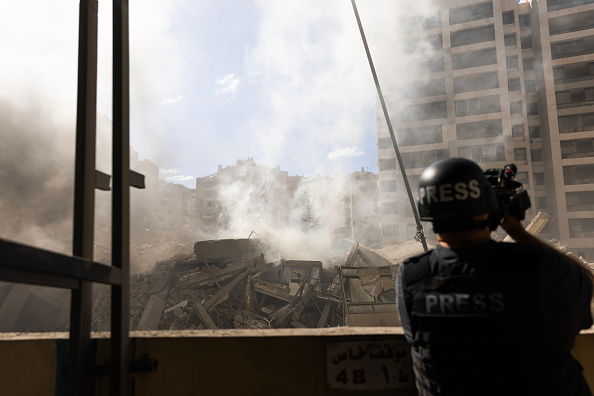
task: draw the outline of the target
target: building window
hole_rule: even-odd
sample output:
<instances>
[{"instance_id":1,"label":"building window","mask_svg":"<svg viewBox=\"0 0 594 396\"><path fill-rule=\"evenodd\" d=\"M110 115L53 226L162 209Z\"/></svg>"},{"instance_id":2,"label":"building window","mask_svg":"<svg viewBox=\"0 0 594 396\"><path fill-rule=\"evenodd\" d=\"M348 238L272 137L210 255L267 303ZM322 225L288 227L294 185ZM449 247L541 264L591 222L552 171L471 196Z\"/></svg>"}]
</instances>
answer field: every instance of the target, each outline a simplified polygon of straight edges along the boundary
<instances>
[{"instance_id":1,"label":"building window","mask_svg":"<svg viewBox=\"0 0 594 396\"><path fill-rule=\"evenodd\" d=\"M566 203L567 211L571 212L580 211L590 211L594 210L594 191L582 191L580 192L566 192Z\"/></svg>"},{"instance_id":2,"label":"building window","mask_svg":"<svg viewBox=\"0 0 594 396\"><path fill-rule=\"evenodd\" d=\"M499 86L498 72L490 72L488 73L476 74L458 77L454 78L454 94L458 93L471 92L498 88Z\"/></svg>"},{"instance_id":3,"label":"building window","mask_svg":"<svg viewBox=\"0 0 594 396\"><path fill-rule=\"evenodd\" d=\"M537 185L543 185L545 184L545 180L544 173L542 172L533 172L534 184Z\"/></svg>"},{"instance_id":4,"label":"building window","mask_svg":"<svg viewBox=\"0 0 594 396\"><path fill-rule=\"evenodd\" d=\"M460 123L456 124L456 134L458 140L465 140L501 136L502 136L502 119L497 119L495 120L490 120L467 123Z\"/></svg>"},{"instance_id":5,"label":"building window","mask_svg":"<svg viewBox=\"0 0 594 396\"><path fill-rule=\"evenodd\" d=\"M538 124L537 126L533 126L529 127L529 138L532 139L541 138L540 127Z\"/></svg>"},{"instance_id":6,"label":"building window","mask_svg":"<svg viewBox=\"0 0 594 396\"><path fill-rule=\"evenodd\" d=\"M588 37L588 51L585 51L584 39L581 39L558 43L551 44L552 59L556 59L580 55L587 53L592 53L594 50L591 45L594 37Z\"/></svg>"},{"instance_id":7,"label":"building window","mask_svg":"<svg viewBox=\"0 0 594 396\"><path fill-rule=\"evenodd\" d=\"M568 220L570 238L589 238L594 237L594 218L577 218Z\"/></svg>"},{"instance_id":8,"label":"building window","mask_svg":"<svg viewBox=\"0 0 594 396\"><path fill-rule=\"evenodd\" d=\"M567 104L570 103L570 92L568 91L558 91L560 92L555 92L555 94L556 104L557 108L562 108L566 107Z\"/></svg>"},{"instance_id":9,"label":"building window","mask_svg":"<svg viewBox=\"0 0 594 396\"><path fill-rule=\"evenodd\" d=\"M404 107L401 113L401 120L405 122L425 120L435 119L442 118L447 118L447 105L445 101L439 102L434 102L412 105Z\"/></svg>"},{"instance_id":10,"label":"building window","mask_svg":"<svg viewBox=\"0 0 594 396\"><path fill-rule=\"evenodd\" d=\"M553 18L550 18L548 22L550 35L555 35L583 30L592 28L594 24L594 10L590 9L577 13L572 13ZM594 0L585 0L590 3L594 3Z\"/></svg>"},{"instance_id":11,"label":"building window","mask_svg":"<svg viewBox=\"0 0 594 396\"><path fill-rule=\"evenodd\" d=\"M517 44L516 35L515 33L513 34L508 34L504 35L504 42L506 47L509 46L516 46Z\"/></svg>"},{"instance_id":12,"label":"building window","mask_svg":"<svg viewBox=\"0 0 594 396\"><path fill-rule=\"evenodd\" d=\"M509 79L508 82L508 90L511 91L519 91L521 86L520 84L520 80L519 78L515 78L513 79Z\"/></svg>"},{"instance_id":13,"label":"building window","mask_svg":"<svg viewBox=\"0 0 594 396\"><path fill-rule=\"evenodd\" d=\"M532 58L527 58L523 59L523 70L526 71L530 71L534 70L534 59Z\"/></svg>"},{"instance_id":14,"label":"building window","mask_svg":"<svg viewBox=\"0 0 594 396\"><path fill-rule=\"evenodd\" d=\"M530 26L530 14L520 14L518 17L519 22L519 26L522 28L525 28Z\"/></svg>"},{"instance_id":15,"label":"building window","mask_svg":"<svg viewBox=\"0 0 594 396\"><path fill-rule=\"evenodd\" d=\"M531 116L534 115L538 115L538 103L527 103L526 106L527 111L527 115Z\"/></svg>"},{"instance_id":16,"label":"building window","mask_svg":"<svg viewBox=\"0 0 594 396\"><path fill-rule=\"evenodd\" d=\"M542 149L533 149L535 150L531 150L531 160L534 162L542 162L543 160L543 156Z\"/></svg>"},{"instance_id":17,"label":"building window","mask_svg":"<svg viewBox=\"0 0 594 396\"><path fill-rule=\"evenodd\" d=\"M486 3L476 4L456 9L449 10L449 21L450 25L451 25L477 20L489 18L493 16L493 10L491 1Z\"/></svg>"},{"instance_id":18,"label":"building window","mask_svg":"<svg viewBox=\"0 0 594 396\"><path fill-rule=\"evenodd\" d=\"M453 70L457 70L488 65L494 64L498 63L497 62L496 48L487 49L457 54L452 54L451 58L452 60L452 66Z\"/></svg>"},{"instance_id":19,"label":"building window","mask_svg":"<svg viewBox=\"0 0 594 396\"><path fill-rule=\"evenodd\" d=\"M566 83L575 82L594 79L594 62L588 63L587 61L583 63L574 64L561 67L557 67L553 69L555 83Z\"/></svg>"},{"instance_id":20,"label":"building window","mask_svg":"<svg viewBox=\"0 0 594 396\"><path fill-rule=\"evenodd\" d=\"M395 170L396 168L396 162L395 158L391 158L389 159L379 159L379 170L382 171L391 170Z\"/></svg>"},{"instance_id":21,"label":"building window","mask_svg":"<svg viewBox=\"0 0 594 396\"><path fill-rule=\"evenodd\" d=\"M520 101L516 101L514 102L510 102L510 113L513 114L523 114L522 109L522 102Z\"/></svg>"},{"instance_id":22,"label":"building window","mask_svg":"<svg viewBox=\"0 0 594 396\"><path fill-rule=\"evenodd\" d=\"M535 93L536 91L536 81L534 80L525 80L525 92L528 93Z\"/></svg>"},{"instance_id":23,"label":"building window","mask_svg":"<svg viewBox=\"0 0 594 396\"><path fill-rule=\"evenodd\" d=\"M396 224L385 224L382 226L383 236L384 237L397 237L399 234L398 225Z\"/></svg>"},{"instance_id":24,"label":"building window","mask_svg":"<svg viewBox=\"0 0 594 396\"><path fill-rule=\"evenodd\" d=\"M499 95L494 95L490 96L482 97L455 101L455 111L457 117L464 116L480 114L493 113L501 111L500 108L500 100Z\"/></svg>"},{"instance_id":25,"label":"building window","mask_svg":"<svg viewBox=\"0 0 594 396\"><path fill-rule=\"evenodd\" d=\"M515 138L524 138L525 134L524 133L524 125L522 124L517 124L512 126L512 136Z\"/></svg>"},{"instance_id":26,"label":"building window","mask_svg":"<svg viewBox=\"0 0 594 396\"><path fill-rule=\"evenodd\" d=\"M380 150L381 149L389 149L393 148L393 144L391 138L379 138L378 145Z\"/></svg>"},{"instance_id":27,"label":"building window","mask_svg":"<svg viewBox=\"0 0 594 396\"><path fill-rule=\"evenodd\" d=\"M517 161L526 161L526 149L524 148L517 148L515 149L514 150L514 160Z\"/></svg>"},{"instance_id":28,"label":"building window","mask_svg":"<svg viewBox=\"0 0 594 396\"><path fill-rule=\"evenodd\" d=\"M580 139L561 141L560 144L562 159L585 158L594 156L594 139L590 138Z\"/></svg>"},{"instance_id":29,"label":"building window","mask_svg":"<svg viewBox=\"0 0 594 396\"><path fill-rule=\"evenodd\" d=\"M426 144L443 143L442 125L438 125L436 126L431 126L397 130L397 134L398 144L402 146L409 146ZM394 148L390 138L389 141L389 147L379 147L381 148ZM381 138L380 143L381 145Z\"/></svg>"},{"instance_id":30,"label":"building window","mask_svg":"<svg viewBox=\"0 0 594 396\"><path fill-rule=\"evenodd\" d=\"M594 113L586 113L582 114L560 117L558 119L559 129L559 133L568 133L590 131L594 130Z\"/></svg>"},{"instance_id":31,"label":"building window","mask_svg":"<svg viewBox=\"0 0 594 396\"><path fill-rule=\"evenodd\" d=\"M589 4L593 2L592 0L547 0L547 8L549 12L568 8L580 6L585 4Z\"/></svg>"},{"instance_id":32,"label":"building window","mask_svg":"<svg viewBox=\"0 0 594 396\"><path fill-rule=\"evenodd\" d=\"M524 36L526 37L521 37L521 48L524 49L528 49L532 48L532 36Z\"/></svg>"},{"instance_id":33,"label":"building window","mask_svg":"<svg viewBox=\"0 0 594 396\"><path fill-rule=\"evenodd\" d=\"M563 171L564 185L571 185L594 184L594 164L583 164L585 165L564 166Z\"/></svg>"},{"instance_id":34,"label":"building window","mask_svg":"<svg viewBox=\"0 0 594 396\"><path fill-rule=\"evenodd\" d=\"M451 43L452 48L460 46L467 45L495 40L495 34L493 24L488 26L480 27L476 28L453 32L450 33Z\"/></svg>"},{"instance_id":35,"label":"building window","mask_svg":"<svg viewBox=\"0 0 594 396\"><path fill-rule=\"evenodd\" d=\"M515 17L514 12L512 9L511 11L507 11L502 13L502 15L503 25L514 24L515 24Z\"/></svg>"},{"instance_id":36,"label":"building window","mask_svg":"<svg viewBox=\"0 0 594 396\"><path fill-rule=\"evenodd\" d=\"M437 161L448 158L450 154L449 149L444 149L440 150L429 150L417 152L405 153L401 154L402 161L406 169L420 168L424 168L428 166Z\"/></svg>"},{"instance_id":37,"label":"building window","mask_svg":"<svg viewBox=\"0 0 594 396\"><path fill-rule=\"evenodd\" d=\"M493 144L489 145L483 145L471 146L459 147L458 152L459 156L461 157L470 159L478 163L492 162L501 161L505 161L505 148L503 144Z\"/></svg>"},{"instance_id":38,"label":"building window","mask_svg":"<svg viewBox=\"0 0 594 396\"><path fill-rule=\"evenodd\" d=\"M397 190L397 184L396 180L388 180L384 181L380 181L380 189L381 193L394 192L398 191Z\"/></svg>"},{"instance_id":39,"label":"building window","mask_svg":"<svg viewBox=\"0 0 594 396\"><path fill-rule=\"evenodd\" d=\"M536 209L547 209L548 205L547 204L547 197L536 197L535 200L536 205Z\"/></svg>"},{"instance_id":40,"label":"building window","mask_svg":"<svg viewBox=\"0 0 594 396\"><path fill-rule=\"evenodd\" d=\"M557 108L576 107L587 105L590 106L594 104L594 88L579 88L566 91L556 92Z\"/></svg>"},{"instance_id":41,"label":"building window","mask_svg":"<svg viewBox=\"0 0 594 396\"><path fill-rule=\"evenodd\" d=\"M381 210L382 214L398 214L398 206L396 202L385 202L381 204Z\"/></svg>"},{"instance_id":42,"label":"building window","mask_svg":"<svg viewBox=\"0 0 594 396\"><path fill-rule=\"evenodd\" d=\"M506 57L506 65L507 69L516 69L519 67L518 64L518 57L519 56L516 55L512 56Z\"/></svg>"}]
</instances>

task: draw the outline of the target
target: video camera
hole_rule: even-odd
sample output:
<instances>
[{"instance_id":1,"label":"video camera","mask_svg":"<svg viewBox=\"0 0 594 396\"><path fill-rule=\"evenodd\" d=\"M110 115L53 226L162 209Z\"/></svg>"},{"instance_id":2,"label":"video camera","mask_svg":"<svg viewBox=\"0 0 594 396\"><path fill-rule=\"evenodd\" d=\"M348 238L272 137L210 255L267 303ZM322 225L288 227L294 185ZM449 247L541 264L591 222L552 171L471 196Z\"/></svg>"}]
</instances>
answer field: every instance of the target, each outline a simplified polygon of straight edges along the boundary
<instances>
[{"instance_id":1,"label":"video camera","mask_svg":"<svg viewBox=\"0 0 594 396\"><path fill-rule=\"evenodd\" d=\"M516 165L512 163L505 166L501 169L493 168L487 169L484 173L488 181L496 191L500 204L506 205L510 215L519 220L525 220L525 211L531 207L530 199L527 190L523 189L523 184L515 180L517 169ZM499 210L500 218L503 215L501 206Z\"/></svg>"}]
</instances>

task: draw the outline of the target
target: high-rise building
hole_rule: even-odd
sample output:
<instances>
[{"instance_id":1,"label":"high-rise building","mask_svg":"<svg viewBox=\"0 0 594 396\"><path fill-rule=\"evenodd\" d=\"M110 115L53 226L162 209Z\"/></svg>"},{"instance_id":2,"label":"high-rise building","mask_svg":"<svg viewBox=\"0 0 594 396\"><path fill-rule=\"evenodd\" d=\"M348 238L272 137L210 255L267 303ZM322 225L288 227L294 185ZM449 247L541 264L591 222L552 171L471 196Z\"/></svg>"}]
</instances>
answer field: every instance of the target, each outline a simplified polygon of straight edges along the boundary
<instances>
[{"instance_id":1,"label":"high-rise building","mask_svg":"<svg viewBox=\"0 0 594 396\"><path fill-rule=\"evenodd\" d=\"M250 223L254 225L262 223L272 226L280 226L288 224L292 206L292 200L301 178L300 176L289 176L287 171L281 171L280 167L270 168L256 164L252 157L245 160L237 160L235 166L219 166L217 173L196 179L196 223L202 230L215 232L221 230L237 229L237 223Z\"/></svg>"},{"instance_id":2,"label":"high-rise building","mask_svg":"<svg viewBox=\"0 0 594 396\"><path fill-rule=\"evenodd\" d=\"M527 213L528 220L539 211L547 211L553 219L542 232L541 236L565 241L571 250L590 260L594 259L594 19L594 2L590 0L545 0L519 3L515 0L479 2L471 0L444 0L434 14L407 18L406 31L399 42L409 69L422 72L390 82L386 95L386 102L405 168L415 197L419 175L425 167L438 160L456 156L470 158L485 168L499 168L514 162L518 168L517 180L523 183L532 198L533 207ZM377 113L379 168L383 242L389 243L414 237L416 226L383 113L378 101Z\"/></svg>"},{"instance_id":3,"label":"high-rise building","mask_svg":"<svg viewBox=\"0 0 594 396\"><path fill-rule=\"evenodd\" d=\"M332 219L332 239L338 239L347 238L368 245L380 242L381 238L379 231L379 209L378 202L379 198L378 181L378 175L371 172L366 172L363 167L360 172L354 172L343 177L334 178L332 192L332 204L334 209Z\"/></svg>"}]
</instances>

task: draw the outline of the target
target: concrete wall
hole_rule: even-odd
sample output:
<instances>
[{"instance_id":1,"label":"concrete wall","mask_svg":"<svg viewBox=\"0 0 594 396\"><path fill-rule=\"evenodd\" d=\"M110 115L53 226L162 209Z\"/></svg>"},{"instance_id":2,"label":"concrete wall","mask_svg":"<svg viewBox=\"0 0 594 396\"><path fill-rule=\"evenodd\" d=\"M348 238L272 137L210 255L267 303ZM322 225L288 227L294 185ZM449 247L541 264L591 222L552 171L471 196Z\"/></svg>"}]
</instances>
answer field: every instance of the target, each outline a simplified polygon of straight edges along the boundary
<instances>
[{"instance_id":1,"label":"concrete wall","mask_svg":"<svg viewBox=\"0 0 594 396\"><path fill-rule=\"evenodd\" d=\"M406 378L410 356L397 349L406 346L401 328L330 328L324 329L242 330L159 332L132 332L131 349L134 359L151 358L157 363L154 371L132 374L132 395L296 395L415 395L412 378ZM67 357L67 333L54 334L0 334L0 390L6 395L64 395L63 365ZM581 332L578 337L574 354L580 361L589 384L594 389L594 330ZM100 367L108 361L109 341L104 334L98 334L94 341L97 349L96 363ZM108 395L108 375L98 374L96 378L96 395ZM402 370L399 376L392 374L394 369ZM362 348L368 348L369 354L361 353ZM390 386L405 386L398 389L389 389ZM338 385L352 390L335 389ZM372 391L365 390L373 387L378 390ZM393 385L386 385L388 378ZM352 383L358 378L359 385Z\"/></svg>"}]
</instances>

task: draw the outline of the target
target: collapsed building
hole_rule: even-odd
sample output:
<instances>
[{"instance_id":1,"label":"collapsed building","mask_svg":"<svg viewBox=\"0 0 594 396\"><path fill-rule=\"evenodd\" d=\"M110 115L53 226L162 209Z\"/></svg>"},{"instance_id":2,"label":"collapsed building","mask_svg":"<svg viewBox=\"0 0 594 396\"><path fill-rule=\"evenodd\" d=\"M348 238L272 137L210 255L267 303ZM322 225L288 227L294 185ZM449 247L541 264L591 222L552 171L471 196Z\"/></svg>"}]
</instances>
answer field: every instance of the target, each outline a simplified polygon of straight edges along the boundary
<instances>
[{"instance_id":1,"label":"collapsed building","mask_svg":"<svg viewBox=\"0 0 594 396\"><path fill-rule=\"evenodd\" d=\"M303 260L284 258L262 238L206 240L190 244L188 235L168 233L172 239L165 249L161 243L137 245L135 251L147 257L137 263L145 271L130 275L130 329L135 330L265 329L288 328L314 328L348 326L399 326L395 300L395 278L400 264L407 258L422 251L421 245L414 241L401 242L375 250L348 239L335 241L333 254L318 260ZM1 283L0 288L0 332L67 331L69 322L69 313L64 303L69 297L67 292L58 289L9 283ZM96 286L93 304L92 330L97 331L110 331L110 296L108 287ZM539 212L527 226L526 230L537 237L551 219L547 213ZM593 265L568 250L566 242L550 240L549 245L579 260L592 269ZM150 260L155 264L148 266Z\"/></svg>"},{"instance_id":2,"label":"collapsed building","mask_svg":"<svg viewBox=\"0 0 594 396\"><path fill-rule=\"evenodd\" d=\"M275 262L267 261L265 253L271 250L261 239L224 239L195 242L194 254L178 255L168 260L160 261L151 272L132 275L130 281L130 312L131 328L141 330L181 330L250 328L254 329L335 327L340 326L399 326L395 303L395 279L398 263L379 252L351 241L351 249L342 249L324 261L280 260ZM109 331L109 295L100 293L96 298L93 317L93 329L97 331Z\"/></svg>"}]
</instances>

